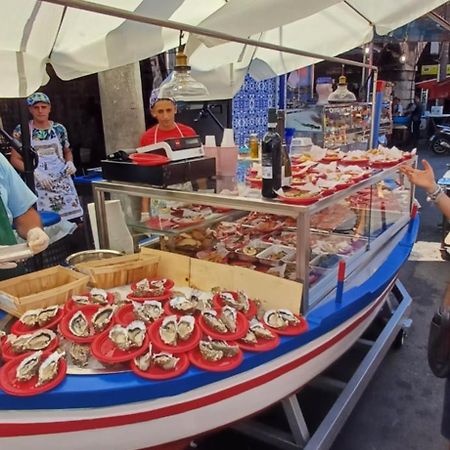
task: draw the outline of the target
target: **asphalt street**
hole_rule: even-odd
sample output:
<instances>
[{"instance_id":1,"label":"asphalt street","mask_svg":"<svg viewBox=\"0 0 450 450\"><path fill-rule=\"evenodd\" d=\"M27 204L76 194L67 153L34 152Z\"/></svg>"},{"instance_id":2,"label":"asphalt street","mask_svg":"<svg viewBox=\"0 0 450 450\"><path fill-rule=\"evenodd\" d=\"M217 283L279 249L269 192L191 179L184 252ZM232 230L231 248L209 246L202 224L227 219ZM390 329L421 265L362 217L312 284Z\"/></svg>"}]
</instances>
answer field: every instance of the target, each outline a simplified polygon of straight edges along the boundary
<instances>
[{"instance_id":1,"label":"asphalt street","mask_svg":"<svg viewBox=\"0 0 450 450\"><path fill-rule=\"evenodd\" d=\"M416 197L421 204L421 226L417 243L409 260L402 269L399 277L413 299L411 317L413 321L404 345L398 350L391 349L378 369L332 446L331 450L448 450L448 443L440 436L440 427L444 381L433 376L427 364L426 349L429 323L435 310L440 303L450 279L449 262L441 259L439 247L442 232L440 226L442 217L438 210L426 201L424 193L418 190ZM267 450L276 448L230 430L224 430L194 442L198 450L217 450L233 448L237 450ZM424 142L419 152L419 159L426 158L432 165L438 179L447 169L446 164L450 162L450 155L438 156L431 153ZM329 400L324 396L306 392L304 395L311 411L323 409ZM281 411L275 408L264 417L271 425L275 422L283 423ZM340 365L346 366L347 361Z\"/></svg>"}]
</instances>

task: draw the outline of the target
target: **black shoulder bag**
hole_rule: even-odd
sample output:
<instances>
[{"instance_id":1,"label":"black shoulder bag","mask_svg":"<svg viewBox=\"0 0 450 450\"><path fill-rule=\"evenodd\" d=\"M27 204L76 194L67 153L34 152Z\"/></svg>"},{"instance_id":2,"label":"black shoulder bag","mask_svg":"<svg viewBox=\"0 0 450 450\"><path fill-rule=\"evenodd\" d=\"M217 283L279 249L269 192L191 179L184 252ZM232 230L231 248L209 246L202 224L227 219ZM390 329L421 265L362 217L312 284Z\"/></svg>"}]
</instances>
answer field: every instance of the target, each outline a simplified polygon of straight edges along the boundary
<instances>
[{"instance_id":1,"label":"black shoulder bag","mask_svg":"<svg viewBox=\"0 0 450 450\"><path fill-rule=\"evenodd\" d=\"M450 376L450 308L446 305L440 307L433 317L430 327L428 345L428 363L434 375L440 378L446 378Z\"/></svg>"}]
</instances>

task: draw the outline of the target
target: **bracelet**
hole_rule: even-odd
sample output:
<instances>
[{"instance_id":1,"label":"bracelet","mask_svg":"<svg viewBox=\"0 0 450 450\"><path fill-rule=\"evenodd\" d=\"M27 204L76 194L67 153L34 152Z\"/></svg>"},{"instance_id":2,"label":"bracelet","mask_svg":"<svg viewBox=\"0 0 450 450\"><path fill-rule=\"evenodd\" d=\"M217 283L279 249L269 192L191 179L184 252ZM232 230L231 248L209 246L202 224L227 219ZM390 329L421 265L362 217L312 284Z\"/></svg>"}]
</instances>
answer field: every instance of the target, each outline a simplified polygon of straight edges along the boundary
<instances>
[{"instance_id":1,"label":"bracelet","mask_svg":"<svg viewBox=\"0 0 450 450\"><path fill-rule=\"evenodd\" d=\"M436 203L439 196L444 193L444 192L441 186L437 185L434 191L428 194L427 199L427 201L431 202Z\"/></svg>"}]
</instances>

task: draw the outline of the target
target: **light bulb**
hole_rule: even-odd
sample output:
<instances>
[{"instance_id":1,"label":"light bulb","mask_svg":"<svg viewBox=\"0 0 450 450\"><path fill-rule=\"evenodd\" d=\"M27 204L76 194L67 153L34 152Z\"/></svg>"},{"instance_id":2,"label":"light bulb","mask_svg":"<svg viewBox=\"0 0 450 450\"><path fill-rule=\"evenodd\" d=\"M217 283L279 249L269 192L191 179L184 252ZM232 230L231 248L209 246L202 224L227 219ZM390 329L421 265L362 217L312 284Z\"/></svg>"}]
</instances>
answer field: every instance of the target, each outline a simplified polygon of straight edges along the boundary
<instances>
[{"instance_id":1,"label":"light bulb","mask_svg":"<svg viewBox=\"0 0 450 450\"><path fill-rule=\"evenodd\" d=\"M399 60L401 63L405 63L406 61L406 56L403 54L402 54L399 59Z\"/></svg>"},{"instance_id":2,"label":"light bulb","mask_svg":"<svg viewBox=\"0 0 450 450\"><path fill-rule=\"evenodd\" d=\"M364 48L364 52L366 55L370 53L370 48L371 47L367 46Z\"/></svg>"}]
</instances>

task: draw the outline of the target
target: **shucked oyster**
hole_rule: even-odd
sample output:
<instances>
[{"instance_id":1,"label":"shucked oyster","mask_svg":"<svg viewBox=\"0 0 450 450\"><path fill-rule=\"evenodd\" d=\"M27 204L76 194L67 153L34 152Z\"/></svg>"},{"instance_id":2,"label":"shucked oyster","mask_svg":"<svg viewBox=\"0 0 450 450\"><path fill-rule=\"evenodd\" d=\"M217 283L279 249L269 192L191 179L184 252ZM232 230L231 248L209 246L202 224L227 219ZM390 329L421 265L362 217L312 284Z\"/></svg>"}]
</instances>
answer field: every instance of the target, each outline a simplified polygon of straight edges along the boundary
<instances>
[{"instance_id":1,"label":"shucked oyster","mask_svg":"<svg viewBox=\"0 0 450 450\"><path fill-rule=\"evenodd\" d=\"M231 345L225 341L223 340L211 340L210 343L210 347L215 350L221 351L222 352L224 357L232 357L239 353L239 346L237 345Z\"/></svg>"},{"instance_id":2,"label":"shucked oyster","mask_svg":"<svg viewBox=\"0 0 450 450\"><path fill-rule=\"evenodd\" d=\"M233 294L230 292L229 292L223 291L225 292L221 292L218 294L220 299L223 303L225 305L231 306L236 308L238 307L238 303L235 299Z\"/></svg>"},{"instance_id":3,"label":"shucked oyster","mask_svg":"<svg viewBox=\"0 0 450 450\"><path fill-rule=\"evenodd\" d=\"M182 341L186 341L187 340L191 337L194 330L195 325L195 321L194 317L189 315L185 315L185 316L180 317L177 324L177 333L179 337Z\"/></svg>"},{"instance_id":4,"label":"shucked oyster","mask_svg":"<svg viewBox=\"0 0 450 450\"><path fill-rule=\"evenodd\" d=\"M271 331L264 327L264 325L256 319L252 319L250 322L250 330L254 333L257 338L267 339L268 340L273 339L276 337L275 336Z\"/></svg>"},{"instance_id":5,"label":"shucked oyster","mask_svg":"<svg viewBox=\"0 0 450 450\"><path fill-rule=\"evenodd\" d=\"M137 297L157 297L163 295L165 291L164 284L160 286L153 286L149 283L148 279L144 279L136 283L136 286L132 294Z\"/></svg>"},{"instance_id":6,"label":"shucked oyster","mask_svg":"<svg viewBox=\"0 0 450 450\"><path fill-rule=\"evenodd\" d=\"M172 370L176 368L176 366L180 359L176 357L169 353L161 352L163 353L154 354L152 357L152 364L163 369L164 370Z\"/></svg>"},{"instance_id":7,"label":"shucked oyster","mask_svg":"<svg viewBox=\"0 0 450 450\"><path fill-rule=\"evenodd\" d=\"M221 360L224 356L224 355L223 351L219 350L213 348L210 341L206 341L202 340L199 343L199 348L201 355L205 360L212 361L217 361Z\"/></svg>"},{"instance_id":8,"label":"shucked oyster","mask_svg":"<svg viewBox=\"0 0 450 450\"><path fill-rule=\"evenodd\" d=\"M22 353L28 351L32 351L43 350L49 346L52 341L56 338L56 334L53 331L45 329L41 329L33 333L19 336L12 334L8 336L7 342L11 344L12 350L16 353Z\"/></svg>"},{"instance_id":9,"label":"shucked oyster","mask_svg":"<svg viewBox=\"0 0 450 450\"><path fill-rule=\"evenodd\" d=\"M69 353L72 359L73 364L79 367L86 367L88 364L90 356L90 344L82 344L72 343L69 349Z\"/></svg>"},{"instance_id":10,"label":"shucked oyster","mask_svg":"<svg viewBox=\"0 0 450 450\"><path fill-rule=\"evenodd\" d=\"M109 339L120 349L124 351L128 350L134 347L141 347L145 339L146 333L146 327L144 322L140 321L133 321L126 327L119 325L113 326L109 333Z\"/></svg>"},{"instance_id":11,"label":"shucked oyster","mask_svg":"<svg viewBox=\"0 0 450 450\"><path fill-rule=\"evenodd\" d=\"M258 343L257 338L254 332L250 329L249 329L246 335L242 338L240 339L244 342L248 344L256 344Z\"/></svg>"},{"instance_id":12,"label":"shucked oyster","mask_svg":"<svg viewBox=\"0 0 450 450\"><path fill-rule=\"evenodd\" d=\"M48 323L50 321L56 316L59 311L59 307L58 305L54 305L46 308L41 309L39 313L37 318L38 324L41 327Z\"/></svg>"},{"instance_id":13,"label":"shucked oyster","mask_svg":"<svg viewBox=\"0 0 450 450\"><path fill-rule=\"evenodd\" d=\"M90 302L94 304L105 305L108 303L107 297L108 295L106 291L102 289L94 288L90 291Z\"/></svg>"},{"instance_id":14,"label":"shucked oyster","mask_svg":"<svg viewBox=\"0 0 450 450\"><path fill-rule=\"evenodd\" d=\"M96 312L92 317L92 324L94 328L95 332L99 333L105 329L110 323L112 319L115 310L115 306L107 306L100 308Z\"/></svg>"},{"instance_id":15,"label":"shucked oyster","mask_svg":"<svg viewBox=\"0 0 450 450\"><path fill-rule=\"evenodd\" d=\"M142 303L137 302L133 302L133 308L134 314L139 320L143 320L145 322L153 322L159 318L163 313L163 309L161 304L159 301L149 300Z\"/></svg>"},{"instance_id":16,"label":"shucked oyster","mask_svg":"<svg viewBox=\"0 0 450 450\"><path fill-rule=\"evenodd\" d=\"M227 327L226 326L217 316L217 312L214 310L206 310L204 311L203 311L202 315L206 324L214 330L220 333L227 333L228 331Z\"/></svg>"},{"instance_id":17,"label":"shucked oyster","mask_svg":"<svg viewBox=\"0 0 450 450\"><path fill-rule=\"evenodd\" d=\"M147 371L150 367L152 358L152 345L150 342L148 352L135 358L134 361L135 365L141 370L143 371Z\"/></svg>"},{"instance_id":18,"label":"shucked oyster","mask_svg":"<svg viewBox=\"0 0 450 450\"><path fill-rule=\"evenodd\" d=\"M175 346L177 343L177 317L174 315L164 318L162 323L159 329L159 334L162 340L165 344Z\"/></svg>"},{"instance_id":19,"label":"shucked oyster","mask_svg":"<svg viewBox=\"0 0 450 450\"><path fill-rule=\"evenodd\" d=\"M299 325L300 323L300 321L290 310L286 309L278 309L278 312L284 320L288 322L289 325L294 326Z\"/></svg>"},{"instance_id":20,"label":"shucked oyster","mask_svg":"<svg viewBox=\"0 0 450 450\"><path fill-rule=\"evenodd\" d=\"M38 316L41 311L41 309L36 309L34 310L29 310L24 313L19 319L20 322L29 327L35 327L38 323Z\"/></svg>"},{"instance_id":21,"label":"shucked oyster","mask_svg":"<svg viewBox=\"0 0 450 450\"><path fill-rule=\"evenodd\" d=\"M188 314L188 313L192 313L196 310L198 303L197 297L193 296L189 299L183 296L177 296L168 301L172 309Z\"/></svg>"},{"instance_id":22,"label":"shucked oyster","mask_svg":"<svg viewBox=\"0 0 450 450\"><path fill-rule=\"evenodd\" d=\"M72 317L69 322L69 328L71 332L74 336L81 337L88 337L90 334L90 330L89 323L86 317L82 311L77 311Z\"/></svg>"},{"instance_id":23,"label":"shucked oyster","mask_svg":"<svg viewBox=\"0 0 450 450\"><path fill-rule=\"evenodd\" d=\"M86 295L82 296L78 296L74 295L73 297L72 295L72 301L76 304L81 306L90 304L90 301L89 296Z\"/></svg>"},{"instance_id":24,"label":"shucked oyster","mask_svg":"<svg viewBox=\"0 0 450 450\"><path fill-rule=\"evenodd\" d=\"M37 373L39 368L40 361L42 356L42 351L38 351L23 359L16 369L16 377L18 381L27 381L34 377Z\"/></svg>"},{"instance_id":25,"label":"shucked oyster","mask_svg":"<svg viewBox=\"0 0 450 450\"><path fill-rule=\"evenodd\" d=\"M288 323L277 310L268 310L264 315L264 322L268 325L273 328L279 329L283 329L287 327Z\"/></svg>"},{"instance_id":26,"label":"shucked oyster","mask_svg":"<svg viewBox=\"0 0 450 450\"><path fill-rule=\"evenodd\" d=\"M42 363L39 368L38 375L38 381L35 386L40 386L45 384L53 380L56 376L58 372L59 360L65 356L65 352L55 351L46 358Z\"/></svg>"},{"instance_id":27,"label":"shucked oyster","mask_svg":"<svg viewBox=\"0 0 450 450\"><path fill-rule=\"evenodd\" d=\"M222 308L222 313L220 319L223 322L229 332L233 333L237 332L236 331L237 325L236 321L237 317L237 313L236 309L230 306L226 306Z\"/></svg>"}]
</instances>

